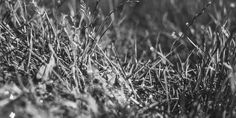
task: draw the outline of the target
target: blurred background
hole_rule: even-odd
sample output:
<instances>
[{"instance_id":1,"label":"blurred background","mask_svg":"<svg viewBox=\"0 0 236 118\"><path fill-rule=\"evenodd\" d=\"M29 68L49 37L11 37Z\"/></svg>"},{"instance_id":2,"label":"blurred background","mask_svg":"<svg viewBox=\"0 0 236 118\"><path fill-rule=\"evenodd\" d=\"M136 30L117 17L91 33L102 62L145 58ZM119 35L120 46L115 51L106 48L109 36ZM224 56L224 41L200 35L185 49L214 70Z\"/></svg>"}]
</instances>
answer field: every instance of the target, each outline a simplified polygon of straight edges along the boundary
<instances>
[{"instance_id":1,"label":"blurred background","mask_svg":"<svg viewBox=\"0 0 236 118\"><path fill-rule=\"evenodd\" d=\"M224 27L226 32L230 33L230 31L235 25L235 6L236 2L232 0L163 0L84 0L85 3L95 20L94 27L99 26L107 16L112 20L112 25L103 37L100 44L108 46L113 42L116 47L118 52L121 57L135 57L140 60L147 59L155 60L158 54L155 51L167 54L172 51L178 52L180 56L184 58L197 47L200 48L207 47L202 45L213 38L203 35L207 32L214 31L220 28ZM81 0L34 0L38 5L48 10L49 15L57 19L61 19L61 14L76 16L81 14ZM0 11L4 12L4 6L2 6ZM191 26L187 27L186 23L191 23ZM179 38L183 33L184 37L183 38ZM179 47L173 51L173 47ZM25 1L31 2L31 0L27 0ZM212 42L208 44L211 46ZM112 12L112 14L108 13Z\"/></svg>"}]
</instances>

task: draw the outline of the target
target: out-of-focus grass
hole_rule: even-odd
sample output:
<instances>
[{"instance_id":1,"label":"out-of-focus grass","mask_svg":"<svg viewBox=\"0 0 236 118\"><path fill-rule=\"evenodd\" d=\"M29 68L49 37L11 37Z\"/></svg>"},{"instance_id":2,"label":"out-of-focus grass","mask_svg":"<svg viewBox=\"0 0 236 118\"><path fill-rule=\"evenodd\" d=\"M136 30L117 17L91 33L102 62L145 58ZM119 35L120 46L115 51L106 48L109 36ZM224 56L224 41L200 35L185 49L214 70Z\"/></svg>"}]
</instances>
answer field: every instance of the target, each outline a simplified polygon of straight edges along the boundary
<instances>
[{"instance_id":1,"label":"out-of-focus grass","mask_svg":"<svg viewBox=\"0 0 236 118\"><path fill-rule=\"evenodd\" d=\"M235 97L236 83L235 52L236 52L234 35L235 31L235 2L231 0L224 1L220 0L211 1L199 0L165 0L115 1L101 0L100 2L92 1L81 1L76 3L78 8L71 8L71 1L51 2L40 0L30 1L11 0L7 1L0 1L0 107L0 116L5 117L43 118L70 117L85 117L90 118L109 117L235 117Z\"/></svg>"}]
</instances>

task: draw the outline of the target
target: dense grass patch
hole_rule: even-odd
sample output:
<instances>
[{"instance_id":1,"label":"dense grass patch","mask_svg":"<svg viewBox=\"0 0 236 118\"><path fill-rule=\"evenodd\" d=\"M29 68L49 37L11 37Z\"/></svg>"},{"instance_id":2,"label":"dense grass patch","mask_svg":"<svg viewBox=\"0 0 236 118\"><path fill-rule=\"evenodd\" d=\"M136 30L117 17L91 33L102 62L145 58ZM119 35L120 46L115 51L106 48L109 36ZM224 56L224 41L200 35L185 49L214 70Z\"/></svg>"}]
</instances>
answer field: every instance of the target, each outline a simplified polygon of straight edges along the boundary
<instances>
[{"instance_id":1,"label":"dense grass patch","mask_svg":"<svg viewBox=\"0 0 236 118\"><path fill-rule=\"evenodd\" d=\"M236 44L234 35L236 31L235 24L235 1L231 0L224 1L220 0L209 1L203 0L145 0L135 1L115 0L111 1L107 0L94 1L54 0L50 1L42 0L0 0L0 117L21 118L101 118L106 117L110 118L163 117L209 117L213 118L218 117L236 117L235 111L236 71Z\"/></svg>"}]
</instances>

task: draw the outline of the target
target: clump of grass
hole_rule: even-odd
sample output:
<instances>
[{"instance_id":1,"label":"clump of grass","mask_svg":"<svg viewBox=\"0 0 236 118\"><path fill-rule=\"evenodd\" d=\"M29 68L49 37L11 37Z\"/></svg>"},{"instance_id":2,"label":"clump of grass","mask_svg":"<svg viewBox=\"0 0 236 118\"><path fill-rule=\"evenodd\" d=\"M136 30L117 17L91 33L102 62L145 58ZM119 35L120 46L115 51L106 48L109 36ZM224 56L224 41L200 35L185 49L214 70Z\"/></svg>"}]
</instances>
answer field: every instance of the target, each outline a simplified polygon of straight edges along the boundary
<instances>
[{"instance_id":1,"label":"clump of grass","mask_svg":"<svg viewBox=\"0 0 236 118\"><path fill-rule=\"evenodd\" d=\"M131 7L138 11L146 10L142 5L150 4L143 1L124 1L116 5L110 1L110 13L105 15L101 11L101 2L97 1L93 7L89 7L88 2L81 0L79 9L67 9L72 11L62 13L58 11L58 5L54 4L48 8L38 6L38 2L30 1L12 0L8 1L1 1L0 8L4 8L0 14L0 47L0 91L1 97L0 102L1 116L6 117L72 117L89 117L93 118L104 117L235 117L235 43L234 38L235 28L231 26L233 22L233 15L218 11L217 8L225 8L230 2L215 1L207 3L194 15L186 11L190 5L194 5L195 1L187 1L188 5L177 6L171 1L150 1L154 4L161 4L161 13L162 23L157 22L150 15L155 12L146 13L148 22L139 19L143 15L129 9ZM182 25L180 16L172 16L168 15L176 12L180 15L193 15L187 24ZM201 19L207 17L206 23L202 26ZM151 26L158 25L160 29ZM173 6L167 8L163 5Z\"/></svg>"}]
</instances>

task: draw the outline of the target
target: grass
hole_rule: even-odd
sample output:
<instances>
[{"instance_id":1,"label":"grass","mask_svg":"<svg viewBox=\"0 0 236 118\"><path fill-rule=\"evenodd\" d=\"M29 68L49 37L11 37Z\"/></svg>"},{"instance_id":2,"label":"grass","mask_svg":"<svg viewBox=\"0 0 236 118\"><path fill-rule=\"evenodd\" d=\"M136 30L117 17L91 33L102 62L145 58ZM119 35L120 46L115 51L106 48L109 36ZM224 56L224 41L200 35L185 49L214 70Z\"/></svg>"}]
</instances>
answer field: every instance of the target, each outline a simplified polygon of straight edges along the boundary
<instances>
[{"instance_id":1,"label":"grass","mask_svg":"<svg viewBox=\"0 0 236 118\"><path fill-rule=\"evenodd\" d=\"M236 101L235 93L236 89L236 71L235 54L236 50L235 37L235 2L219 0L210 1L198 0L169 0L157 1L153 0L147 1L123 1L119 3L102 1L93 3L80 1L76 9L69 9L67 2L63 3L50 4L46 1L20 0L0 0L0 113L1 117L20 118L101 118L106 117L110 118L161 117L191 117L200 118L204 117L211 118L219 117L228 118L235 117Z\"/></svg>"}]
</instances>

